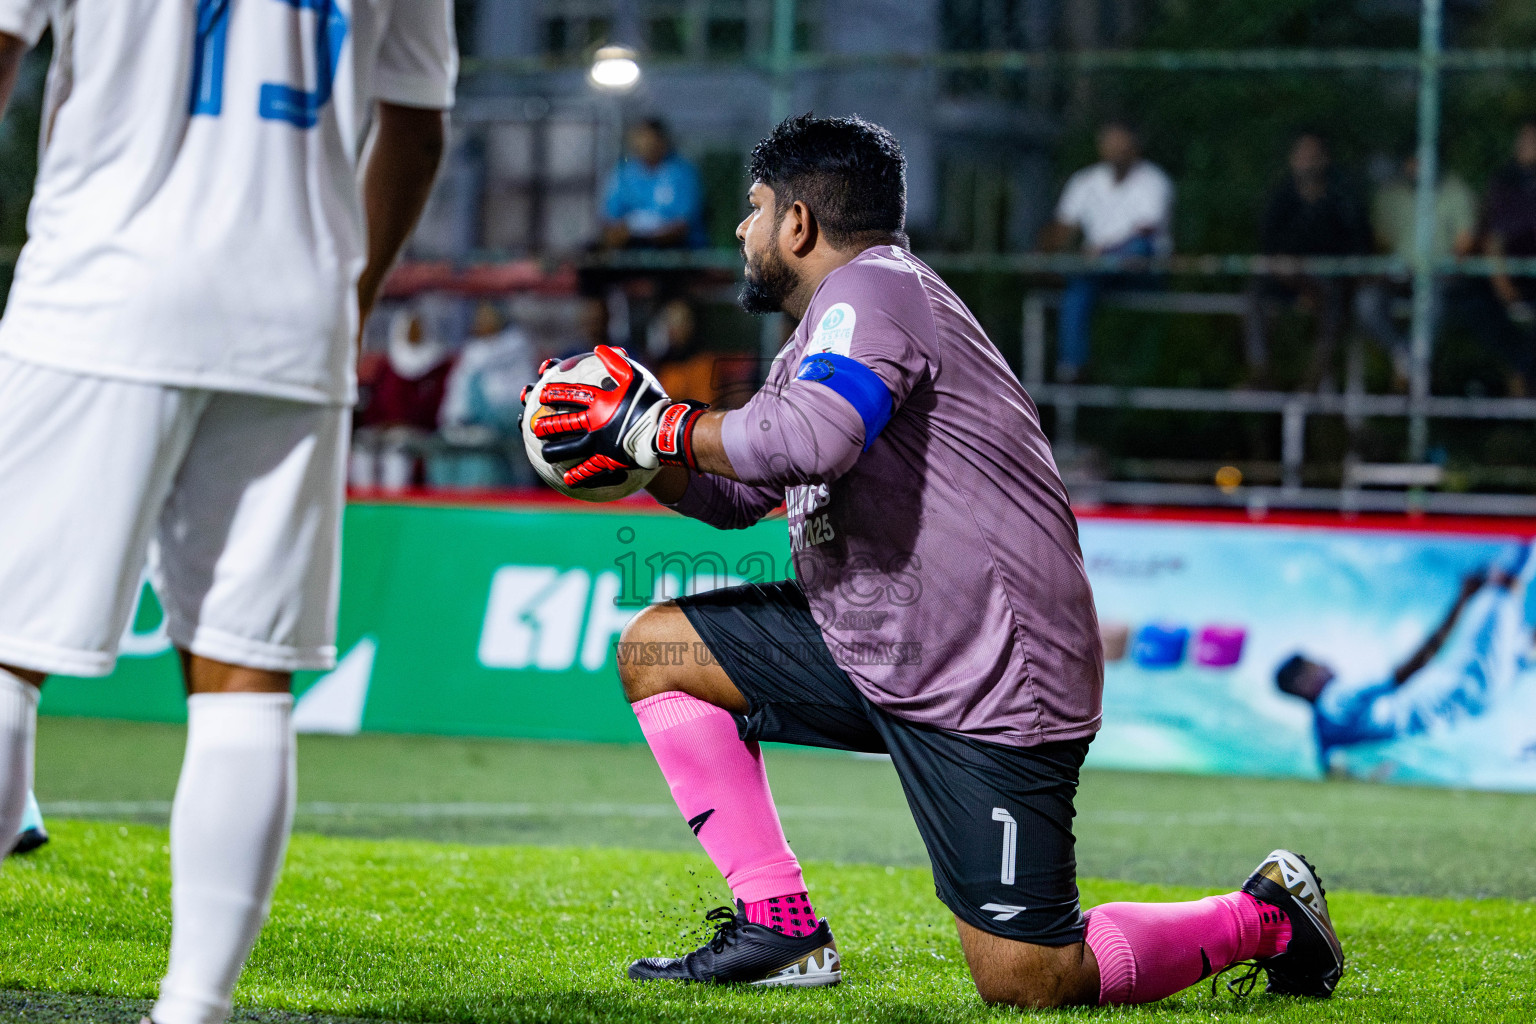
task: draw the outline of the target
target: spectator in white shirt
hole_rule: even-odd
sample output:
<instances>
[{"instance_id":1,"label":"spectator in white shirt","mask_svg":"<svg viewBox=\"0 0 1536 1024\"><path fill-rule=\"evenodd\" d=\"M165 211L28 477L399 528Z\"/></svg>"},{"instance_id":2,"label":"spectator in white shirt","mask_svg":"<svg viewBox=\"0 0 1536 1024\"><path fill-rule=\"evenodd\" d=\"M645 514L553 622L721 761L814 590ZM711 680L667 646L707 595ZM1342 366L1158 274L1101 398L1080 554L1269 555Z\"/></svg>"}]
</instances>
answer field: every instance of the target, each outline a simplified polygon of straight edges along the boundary
<instances>
[{"instance_id":1,"label":"spectator in white shirt","mask_svg":"<svg viewBox=\"0 0 1536 1024\"><path fill-rule=\"evenodd\" d=\"M538 355L528 334L513 322L492 302L482 302L475 310L470 336L447 379L445 397L439 414L440 432L447 448L433 461L432 484L459 489L481 489L505 486L531 486L534 482L533 472L524 455L518 421L523 409L519 396L524 385L537 378Z\"/></svg>"},{"instance_id":2,"label":"spectator in white shirt","mask_svg":"<svg viewBox=\"0 0 1536 1024\"><path fill-rule=\"evenodd\" d=\"M1086 256L1141 258L1166 255L1172 251L1171 218L1174 190L1171 180L1160 167L1142 158L1139 139L1133 128L1121 122L1109 122L1100 129L1097 142L1101 162L1075 172L1064 187L1053 221L1045 233L1044 247L1057 252L1078 246ZM1092 310L1103 288L1137 286L1142 277L1120 273L1095 273L1070 276L1063 296L1060 319L1057 374L1062 381L1076 380L1088 358Z\"/></svg>"}]
</instances>

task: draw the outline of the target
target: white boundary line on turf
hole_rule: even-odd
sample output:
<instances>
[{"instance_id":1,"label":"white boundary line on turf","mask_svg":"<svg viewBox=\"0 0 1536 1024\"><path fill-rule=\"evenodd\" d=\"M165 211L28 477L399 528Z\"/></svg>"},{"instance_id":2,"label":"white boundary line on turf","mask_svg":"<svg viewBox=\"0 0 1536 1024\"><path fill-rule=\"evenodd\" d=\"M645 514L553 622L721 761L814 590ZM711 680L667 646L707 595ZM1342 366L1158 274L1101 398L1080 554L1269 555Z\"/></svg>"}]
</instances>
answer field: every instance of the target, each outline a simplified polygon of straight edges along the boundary
<instances>
[{"instance_id":1,"label":"white boundary line on turf","mask_svg":"<svg viewBox=\"0 0 1536 1024\"><path fill-rule=\"evenodd\" d=\"M468 802L454 803L360 803L311 802L298 804L294 812L299 816L330 818L400 818L423 819L464 818L594 817L669 818L678 816L677 808L670 804L618 804L614 803L564 804ZM166 801L52 801L42 804L46 814L59 817L164 816L171 814L172 804ZM862 808L806 807L784 807L779 810L784 816L833 819L886 813Z\"/></svg>"},{"instance_id":2,"label":"white boundary line on turf","mask_svg":"<svg viewBox=\"0 0 1536 1024\"><path fill-rule=\"evenodd\" d=\"M429 802L407 803L367 802L306 802L295 807L299 817L345 819L399 819L436 820L461 818L616 817L643 819L676 817L679 811L671 804L484 802ZM1081 825L1178 825L1182 826L1285 825L1301 826L1330 824L1330 819L1324 814L1300 812L1258 812L1228 811L1166 812L1123 810L1082 811L1076 818ZM167 801L56 801L43 803L45 814L61 817L108 818L115 816L168 817L173 805ZM902 808L780 806L780 815L786 818L834 820L854 818L905 818ZM1407 823L1372 821L1372 825Z\"/></svg>"}]
</instances>

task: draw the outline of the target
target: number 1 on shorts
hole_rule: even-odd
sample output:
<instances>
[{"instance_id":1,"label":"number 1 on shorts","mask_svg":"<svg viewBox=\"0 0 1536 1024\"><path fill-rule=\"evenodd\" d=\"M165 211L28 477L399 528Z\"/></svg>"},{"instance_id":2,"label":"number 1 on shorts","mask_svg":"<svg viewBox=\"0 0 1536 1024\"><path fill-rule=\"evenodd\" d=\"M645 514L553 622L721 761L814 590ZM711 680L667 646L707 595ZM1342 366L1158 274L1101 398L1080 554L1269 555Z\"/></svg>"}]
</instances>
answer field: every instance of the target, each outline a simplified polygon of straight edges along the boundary
<instances>
[{"instance_id":1,"label":"number 1 on shorts","mask_svg":"<svg viewBox=\"0 0 1536 1024\"><path fill-rule=\"evenodd\" d=\"M1000 878L1002 885L1011 885L1015 884L1018 824L1009 811L1003 808L992 808L992 819L1003 823L1003 840Z\"/></svg>"}]
</instances>

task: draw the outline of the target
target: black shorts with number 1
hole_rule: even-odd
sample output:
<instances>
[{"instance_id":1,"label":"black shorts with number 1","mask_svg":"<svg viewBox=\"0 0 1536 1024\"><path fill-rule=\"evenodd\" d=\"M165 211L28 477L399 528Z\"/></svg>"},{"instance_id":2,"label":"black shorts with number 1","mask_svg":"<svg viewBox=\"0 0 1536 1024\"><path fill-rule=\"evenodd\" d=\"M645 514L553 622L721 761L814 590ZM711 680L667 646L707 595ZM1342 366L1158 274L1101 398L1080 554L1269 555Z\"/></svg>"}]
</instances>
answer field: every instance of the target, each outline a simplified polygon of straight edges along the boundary
<instances>
[{"instance_id":1,"label":"black shorts with number 1","mask_svg":"<svg viewBox=\"0 0 1536 1024\"><path fill-rule=\"evenodd\" d=\"M1084 924L1078 900L1072 821L1079 774L1089 739L1054 742L1026 748L988 742L918 724L891 715L867 700L833 659L798 584L790 581L722 589L680 599L677 603L750 707L747 714L736 716L742 739L890 754L931 861L938 898L959 918L985 932L1040 945L1059 946L1082 941Z\"/></svg>"}]
</instances>

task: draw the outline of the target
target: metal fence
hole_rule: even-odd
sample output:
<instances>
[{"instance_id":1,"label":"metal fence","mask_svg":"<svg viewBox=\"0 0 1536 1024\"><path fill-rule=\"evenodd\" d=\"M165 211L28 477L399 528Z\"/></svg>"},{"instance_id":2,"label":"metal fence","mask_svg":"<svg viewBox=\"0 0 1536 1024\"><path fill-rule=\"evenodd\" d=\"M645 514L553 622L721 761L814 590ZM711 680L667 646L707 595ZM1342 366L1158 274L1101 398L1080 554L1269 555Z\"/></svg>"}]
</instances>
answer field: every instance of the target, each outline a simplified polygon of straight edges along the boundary
<instances>
[{"instance_id":1,"label":"metal fence","mask_svg":"<svg viewBox=\"0 0 1536 1024\"><path fill-rule=\"evenodd\" d=\"M791 114L795 83L805 77L880 68L934 71L1235 73L1250 76L1272 73L1382 72L1416 77L1417 178L1413 259L1406 261L1385 257L1283 260L1247 255L1183 255L1141 262L1139 268L1191 278L1241 277L1286 271L1318 276L1392 276L1411 279L1409 394L1365 395L1354 372L1341 394L1147 387L1118 387L1049 383L1045 371L1045 309L1053 302L1050 290L1029 286L1039 275L1124 269L1117 261L1030 253L923 253L938 271L1016 275L1021 281L1023 330L1016 352L1022 376L1036 402L1054 410L1054 443L1064 460L1072 456L1079 410L1114 409L1262 414L1274 418L1280 439L1282 478L1272 487L1078 481L1080 493L1105 500L1359 508L1420 508L1452 511L1536 514L1536 496L1433 493L1442 476L1425 462L1432 420L1445 419L1536 422L1536 400L1437 396L1431 393L1435 289L1437 276L1536 275L1536 260L1436 259L1433 238L1444 76L1460 72L1522 73L1536 70L1536 50L1445 49L1442 0L1421 0L1418 49L1046 50L907 54L803 52L796 49L797 0L772 0L771 47L742 58L764 82L771 121ZM1366 418L1404 421L1406 438L1397 466L1372 465L1346 454L1340 489L1304 486L1307 422L1318 417L1337 417L1353 428ZM740 256L730 249L705 252L621 254L593 262L631 268L738 269ZM468 62L468 74L514 75L550 71L548 58ZM1215 313L1235 314L1241 295L1212 295L1185 300ZM1124 295L1112 301L1131 308L1172 309L1166 297ZM781 335L772 327L764 331L765 346L774 346Z\"/></svg>"},{"instance_id":2,"label":"metal fence","mask_svg":"<svg viewBox=\"0 0 1536 1024\"><path fill-rule=\"evenodd\" d=\"M1438 276L1485 277L1499 272L1536 277L1536 260L1438 259L1434 254L1433 227L1445 76L1477 72L1528 73L1536 70L1536 50L1443 48L1443 0L1421 0L1417 49L1297 49L1185 50L1127 49L904 53L840 53L807 51L796 46L801 0L771 0L770 45L737 61L760 76L770 123L792 113L797 80L877 68L932 72L1234 74L1379 72L1416 78L1417 181L1415 246L1412 260L1381 257L1278 259L1241 254L1182 255L1142 261L1137 268L1189 279L1242 278L1291 270L1317 277L1393 276L1410 278L1410 387L1407 395L1367 395L1353 373L1339 394L1154 387L1121 387L1050 383L1046 373L1046 311L1054 300L1041 275L1125 269L1121 261L1032 253L920 253L940 273L1009 274L1020 282L1021 335L996 340L1015 357L1032 397L1054 413L1053 440L1064 461L1072 456L1081 410L1128 409L1180 413L1239 413L1271 417L1280 443L1280 479L1270 486L1080 480L1073 483L1078 495L1112 501L1366 508L1421 508L1454 511L1536 514L1536 496L1434 493L1441 476L1425 462L1432 420L1536 422L1536 400L1434 396L1429 372L1434 343L1433 295ZM1406 426L1400 465L1381 468L1346 454L1339 488L1307 487L1306 437L1309 421L1332 416L1352 426L1368 418L1401 421ZM583 262L619 269L739 270L739 253L726 249L689 252L620 253ZM465 61L466 80L487 82L578 70L567 55ZM1217 315L1236 314L1239 295L1214 293L1180 301ZM1178 307L1164 297L1128 295L1111 301L1149 314ZM783 335L777 324L763 329L764 348L771 351ZM647 58L648 68L689 67L688 60ZM482 251L465 256L470 262L495 262L506 254ZM636 0L616 0L614 7L633 22ZM0 261L13 262L15 253L0 253Z\"/></svg>"}]
</instances>

